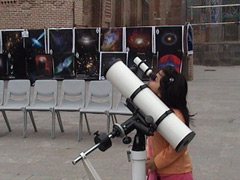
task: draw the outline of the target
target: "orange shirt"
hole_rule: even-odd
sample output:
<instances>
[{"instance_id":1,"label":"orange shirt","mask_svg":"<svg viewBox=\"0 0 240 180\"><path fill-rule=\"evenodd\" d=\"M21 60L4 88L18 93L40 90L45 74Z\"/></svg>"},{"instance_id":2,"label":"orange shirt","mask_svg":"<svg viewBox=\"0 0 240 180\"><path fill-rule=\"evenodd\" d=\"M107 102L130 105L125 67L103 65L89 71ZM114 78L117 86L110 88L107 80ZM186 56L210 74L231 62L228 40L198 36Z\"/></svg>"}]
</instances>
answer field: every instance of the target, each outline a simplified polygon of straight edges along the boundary
<instances>
[{"instance_id":1,"label":"orange shirt","mask_svg":"<svg viewBox=\"0 0 240 180\"><path fill-rule=\"evenodd\" d=\"M185 148L179 152L176 152L174 148L156 131L155 130L154 135L155 136L150 136L148 141L150 145L152 150L152 154L154 158L154 161L157 167L157 173L162 174L178 174L190 172L192 171L192 167L189 155L188 150L189 149ZM184 118L179 110L173 109L175 115L179 118L184 122Z\"/></svg>"}]
</instances>

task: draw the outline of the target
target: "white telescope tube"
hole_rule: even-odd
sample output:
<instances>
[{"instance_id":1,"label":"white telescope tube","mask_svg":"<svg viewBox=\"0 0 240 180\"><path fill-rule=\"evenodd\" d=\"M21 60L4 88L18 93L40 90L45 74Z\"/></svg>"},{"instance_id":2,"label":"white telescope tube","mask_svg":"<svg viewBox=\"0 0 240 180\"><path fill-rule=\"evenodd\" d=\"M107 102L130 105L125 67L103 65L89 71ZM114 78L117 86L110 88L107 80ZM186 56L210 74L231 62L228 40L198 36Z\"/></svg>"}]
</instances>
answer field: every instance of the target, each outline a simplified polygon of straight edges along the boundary
<instances>
[{"instance_id":1,"label":"white telescope tube","mask_svg":"<svg viewBox=\"0 0 240 180\"><path fill-rule=\"evenodd\" d=\"M195 133L188 128L174 113L171 113L165 117L160 123L157 128L157 130L171 145L177 151L179 151L185 147L192 140L195 135ZM107 70L105 74L106 79L110 81L126 98L130 98L133 93L142 85L144 84L121 60L112 62L112 64ZM161 116L166 112L170 110L149 88L145 88L140 90L133 99L133 103L146 115L149 115L153 117L155 124Z\"/></svg>"},{"instance_id":2,"label":"white telescope tube","mask_svg":"<svg viewBox=\"0 0 240 180\"><path fill-rule=\"evenodd\" d=\"M136 57L133 61L144 73L145 74L148 76L149 76L153 73L152 70L153 69L151 69L138 57Z\"/></svg>"}]
</instances>

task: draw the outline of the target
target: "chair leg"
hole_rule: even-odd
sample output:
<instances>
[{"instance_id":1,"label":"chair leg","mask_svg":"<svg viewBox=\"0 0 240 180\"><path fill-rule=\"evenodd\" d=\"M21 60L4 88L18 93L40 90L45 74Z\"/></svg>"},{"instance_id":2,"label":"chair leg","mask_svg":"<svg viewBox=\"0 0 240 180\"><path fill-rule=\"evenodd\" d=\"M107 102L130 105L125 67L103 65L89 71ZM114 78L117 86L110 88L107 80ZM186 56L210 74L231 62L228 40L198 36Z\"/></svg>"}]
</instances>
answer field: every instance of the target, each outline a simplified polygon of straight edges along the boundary
<instances>
[{"instance_id":1,"label":"chair leg","mask_svg":"<svg viewBox=\"0 0 240 180\"><path fill-rule=\"evenodd\" d=\"M37 128L35 123L32 111L29 111L29 115L33 126L35 132L37 132Z\"/></svg>"},{"instance_id":2,"label":"chair leg","mask_svg":"<svg viewBox=\"0 0 240 180\"><path fill-rule=\"evenodd\" d=\"M2 115L3 115L5 121L9 131L10 133L12 131L7 117L5 111L2 111Z\"/></svg>"},{"instance_id":3,"label":"chair leg","mask_svg":"<svg viewBox=\"0 0 240 180\"><path fill-rule=\"evenodd\" d=\"M26 108L22 108L23 116L23 138L26 138L27 136L27 113Z\"/></svg>"},{"instance_id":4,"label":"chair leg","mask_svg":"<svg viewBox=\"0 0 240 180\"><path fill-rule=\"evenodd\" d=\"M106 113L107 117L107 132L109 135L110 129L110 117L109 113Z\"/></svg>"},{"instance_id":5,"label":"chair leg","mask_svg":"<svg viewBox=\"0 0 240 180\"><path fill-rule=\"evenodd\" d=\"M55 111L56 113L59 124L61 132L64 132L64 130L61 118L60 113L59 111Z\"/></svg>"},{"instance_id":6,"label":"chair leg","mask_svg":"<svg viewBox=\"0 0 240 180\"><path fill-rule=\"evenodd\" d=\"M114 115L115 123L118 123L117 118L115 113Z\"/></svg>"},{"instance_id":7,"label":"chair leg","mask_svg":"<svg viewBox=\"0 0 240 180\"><path fill-rule=\"evenodd\" d=\"M85 112L84 115L86 121L88 132L89 136L90 135L92 134L90 128L87 117L87 114Z\"/></svg>"},{"instance_id":8,"label":"chair leg","mask_svg":"<svg viewBox=\"0 0 240 180\"><path fill-rule=\"evenodd\" d=\"M55 139L55 112L54 108L50 108L50 110L52 114L52 127L51 138L54 139Z\"/></svg>"},{"instance_id":9,"label":"chair leg","mask_svg":"<svg viewBox=\"0 0 240 180\"><path fill-rule=\"evenodd\" d=\"M78 141L80 142L82 138L82 128L83 130L82 126L83 122L82 124L82 113L80 113L79 123L78 130Z\"/></svg>"}]
</instances>

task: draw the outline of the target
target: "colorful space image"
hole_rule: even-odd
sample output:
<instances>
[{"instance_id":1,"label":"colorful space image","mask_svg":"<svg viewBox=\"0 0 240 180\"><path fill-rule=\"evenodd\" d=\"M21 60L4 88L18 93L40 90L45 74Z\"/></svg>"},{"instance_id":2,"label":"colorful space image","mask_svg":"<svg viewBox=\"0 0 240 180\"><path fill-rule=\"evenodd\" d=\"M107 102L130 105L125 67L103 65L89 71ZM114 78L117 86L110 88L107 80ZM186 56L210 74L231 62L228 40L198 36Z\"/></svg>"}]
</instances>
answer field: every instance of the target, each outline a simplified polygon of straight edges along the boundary
<instances>
[{"instance_id":1,"label":"colorful space image","mask_svg":"<svg viewBox=\"0 0 240 180\"><path fill-rule=\"evenodd\" d=\"M100 55L100 67L99 80L101 80L105 79L104 75L105 71L109 65L110 62L115 60L118 59L122 60L124 64L127 64L127 60L128 56L126 55L129 55L125 52L101 52Z\"/></svg>"},{"instance_id":2,"label":"colorful space image","mask_svg":"<svg viewBox=\"0 0 240 180\"><path fill-rule=\"evenodd\" d=\"M71 29L49 29L49 52L50 54L61 53L72 53L73 47L73 30Z\"/></svg>"},{"instance_id":3,"label":"colorful space image","mask_svg":"<svg viewBox=\"0 0 240 180\"><path fill-rule=\"evenodd\" d=\"M46 78L48 77L52 77L53 73L52 56L50 55L37 55L35 56L36 70L36 79Z\"/></svg>"},{"instance_id":4,"label":"colorful space image","mask_svg":"<svg viewBox=\"0 0 240 180\"><path fill-rule=\"evenodd\" d=\"M54 76L57 77L73 77L75 76L74 63L74 54L70 53L71 54L53 54L54 70Z\"/></svg>"},{"instance_id":5,"label":"colorful space image","mask_svg":"<svg viewBox=\"0 0 240 180\"><path fill-rule=\"evenodd\" d=\"M179 72L181 72L182 62L180 58L175 55L171 54L166 54L168 55L164 55L159 58L158 63L158 68L160 69L165 66L168 65L172 66Z\"/></svg>"},{"instance_id":6,"label":"colorful space image","mask_svg":"<svg viewBox=\"0 0 240 180\"><path fill-rule=\"evenodd\" d=\"M183 51L183 44L182 46L183 40L183 26L171 26L167 27L156 27L156 47L158 52L161 52L161 54L167 54L172 53L181 54Z\"/></svg>"},{"instance_id":7,"label":"colorful space image","mask_svg":"<svg viewBox=\"0 0 240 180\"><path fill-rule=\"evenodd\" d=\"M26 49L27 47L28 51L30 51L35 54L42 54L46 53L45 50L45 31L42 29L38 29L40 30L28 30L29 32L29 38L26 39Z\"/></svg>"},{"instance_id":8,"label":"colorful space image","mask_svg":"<svg viewBox=\"0 0 240 180\"><path fill-rule=\"evenodd\" d=\"M152 27L139 27L137 28L126 28L126 45L129 52L138 52L138 53L142 52L146 53L148 52L152 53Z\"/></svg>"},{"instance_id":9,"label":"colorful space image","mask_svg":"<svg viewBox=\"0 0 240 180\"><path fill-rule=\"evenodd\" d=\"M99 29L97 28L93 28L91 29L75 29L75 50L77 55L77 53L80 54L86 52L98 52L99 50Z\"/></svg>"},{"instance_id":10,"label":"colorful space image","mask_svg":"<svg viewBox=\"0 0 240 180\"><path fill-rule=\"evenodd\" d=\"M100 51L123 51L123 29L121 28L101 28L101 32L100 47Z\"/></svg>"},{"instance_id":11,"label":"colorful space image","mask_svg":"<svg viewBox=\"0 0 240 180\"><path fill-rule=\"evenodd\" d=\"M81 54L80 53L78 57L77 55L75 60L76 62L75 69L76 67L76 74L77 78L82 79L90 80L94 80L99 79L99 53L93 52L85 52Z\"/></svg>"},{"instance_id":12,"label":"colorful space image","mask_svg":"<svg viewBox=\"0 0 240 180\"><path fill-rule=\"evenodd\" d=\"M4 55L6 52L6 54L10 53L11 55L15 52L16 48L16 46L19 42L22 43L23 43L23 40L21 34L22 31L2 31L2 48Z\"/></svg>"}]
</instances>

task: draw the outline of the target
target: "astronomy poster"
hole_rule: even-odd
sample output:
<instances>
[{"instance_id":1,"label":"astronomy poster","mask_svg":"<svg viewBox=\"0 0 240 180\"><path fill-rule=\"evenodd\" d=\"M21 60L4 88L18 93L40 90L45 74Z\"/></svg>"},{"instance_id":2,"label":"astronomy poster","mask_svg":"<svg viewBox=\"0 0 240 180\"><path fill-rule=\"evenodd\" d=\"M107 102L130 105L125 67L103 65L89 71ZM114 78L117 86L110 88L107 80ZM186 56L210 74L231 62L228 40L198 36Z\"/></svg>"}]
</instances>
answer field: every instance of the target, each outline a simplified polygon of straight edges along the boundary
<instances>
[{"instance_id":1,"label":"astronomy poster","mask_svg":"<svg viewBox=\"0 0 240 180\"><path fill-rule=\"evenodd\" d=\"M6 58L5 62L6 64L6 72L8 76L14 76L14 64L16 64L16 59L15 61L13 57L15 56L15 55L17 47L23 47L23 39L21 35L21 32L24 30L19 29L15 29L11 30L6 30L2 31L2 52L5 58L4 59Z\"/></svg>"},{"instance_id":2,"label":"astronomy poster","mask_svg":"<svg viewBox=\"0 0 240 180\"><path fill-rule=\"evenodd\" d=\"M47 51L46 44L46 30L42 29L37 29L39 30L35 29L37 30L28 30L29 34L29 36L30 37L26 38L26 45L28 45L28 48L27 46L25 47L29 50L27 51L30 52L36 55L39 54L46 54L46 49Z\"/></svg>"},{"instance_id":3,"label":"astronomy poster","mask_svg":"<svg viewBox=\"0 0 240 180\"><path fill-rule=\"evenodd\" d=\"M52 78L53 74L53 70L52 57L51 55L37 55L35 56L36 72L36 79L41 79Z\"/></svg>"},{"instance_id":4,"label":"astronomy poster","mask_svg":"<svg viewBox=\"0 0 240 180\"><path fill-rule=\"evenodd\" d=\"M146 64L150 67L152 67L152 60L153 54L152 56L153 48L153 35L152 31L153 31L152 27L128 27L130 28L126 28L126 48L129 53L128 60L128 67L131 68L132 68L136 65L132 62L135 58L136 57L141 57L141 58L144 62ZM140 72L135 72L138 76L141 79L145 79L148 77L145 77L143 73L139 71Z\"/></svg>"},{"instance_id":5,"label":"astronomy poster","mask_svg":"<svg viewBox=\"0 0 240 180\"><path fill-rule=\"evenodd\" d=\"M75 68L76 70L76 74L77 78L84 79L98 79L99 77L99 28L89 28L84 29L75 29L75 43L76 55L75 53L76 58L75 60L76 64Z\"/></svg>"},{"instance_id":6,"label":"astronomy poster","mask_svg":"<svg viewBox=\"0 0 240 180\"><path fill-rule=\"evenodd\" d=\"M52 54L57 53L73 53L73 29L67 29L69 28L61 29L55 29L51 28L49 29L48 30L48 38L49 46L48 53Z\"/></svg>"},{"instance_id":7,"label":"astronomy poster","mask_svg":"<svg viewBox=\"0 0 240 180\"><path fill-rule=\"evenodd\" d=\"M182 61L183 51L183 33L184 27L182 26L164 26L160 27L156 27L155 29L156 35L156 48L158 59L158 68L160 68L166 65L170 65L174 67L179 72L181 72Z\"/></svg>"},{"instance_id":8,"label":"astronomy poster","mask_svg":"<svg viewBox=\"0 0 240 180\"><path fill-rule=\"evenodd\" d=\"M54 54L52 55L53 59L54 67L54 77L59 78L66 78L75 77L74 62L74 53L64 54L60 53L62 54Z\"/></svg>"},{"instance_id":9,"label":"astronomy poster","mask_svg":"<svg viewBox=\"0 0 240 180\"><path fill-rule=\"evenodd\" d=\"M100 30L101 34L100 39L100 51L117 51L119 52L123 51L124 47L123 46L123 28L101 28Z\"/></svg>"}]
</instances>

